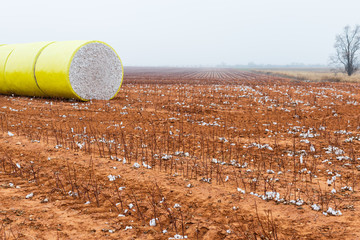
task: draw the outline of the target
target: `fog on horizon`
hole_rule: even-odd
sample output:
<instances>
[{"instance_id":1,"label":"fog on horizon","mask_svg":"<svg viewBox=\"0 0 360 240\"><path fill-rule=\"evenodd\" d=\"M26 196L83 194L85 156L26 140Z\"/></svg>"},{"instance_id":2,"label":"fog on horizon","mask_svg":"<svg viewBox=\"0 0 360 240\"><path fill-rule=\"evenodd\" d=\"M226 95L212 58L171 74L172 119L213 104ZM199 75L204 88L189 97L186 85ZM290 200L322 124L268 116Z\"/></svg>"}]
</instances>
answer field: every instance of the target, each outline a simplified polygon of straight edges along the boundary
<instances>
[{"instance_id":1,"label":"fog on horizon","mask_svg":"<svg viewBox=\"0 0 360 240\"><path fill-rule=\"evenodd\" d=\"M236 64L245 65L249 63L283 65L294 63L315 64L327 65L330 54L334 52L335 35L341 32L345 25L360 24L360 2L353 0L336 1L332 0L324 1L296 0L292 1L278 0L271 1L261 0L247 1L225 0L154 0L112 1L108 0L98 1L54 1L36 0L30 1L20 0L18 1L1 1L0 30L0 44L56 40L102 40L113 46L126 66L192 66L196 65L211 66L222 64L234 65Z\"/></svg>"}]
</instances>

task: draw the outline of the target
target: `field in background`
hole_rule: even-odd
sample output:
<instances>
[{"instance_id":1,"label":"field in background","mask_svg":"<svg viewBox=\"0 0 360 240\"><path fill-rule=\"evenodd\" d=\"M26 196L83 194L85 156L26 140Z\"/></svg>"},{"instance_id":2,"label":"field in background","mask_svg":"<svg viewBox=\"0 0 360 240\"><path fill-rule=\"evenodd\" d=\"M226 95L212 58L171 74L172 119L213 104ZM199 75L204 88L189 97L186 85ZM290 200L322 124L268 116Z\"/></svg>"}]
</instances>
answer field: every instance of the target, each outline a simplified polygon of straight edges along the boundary
<instances>
[{"instance_id":1,"label":"field in background","mask_svg":"<svg viewBox=\"0 0 360 240\"><path fill-rule=\"evenodd\" d=\"M7 96L0 96L0 236L7 239L104 239L197 239L360 239L359 185L360 177L360 83L303 82L285 78L230 69L132 68L125 68L124 83L117 97L110 101L93 101L87 102Z\"/></svg>"},{"instance_id":2,"label":"field in background","mask_svg":"<svg viewBox=\"0 0 360 240\"><path fill-rule=\"evenodd\" d=\"M295 69L273 69L255 70L251 70L252 72L281 77L290 78L295 80L315 82L360 82L360 73L353 74L355 75L349 76L344 73L337 73L333 72L328 68L318 68L320 69L312 68L314 69L308 68L301 69L297 68Z\"/></svg>"}]
</instances>

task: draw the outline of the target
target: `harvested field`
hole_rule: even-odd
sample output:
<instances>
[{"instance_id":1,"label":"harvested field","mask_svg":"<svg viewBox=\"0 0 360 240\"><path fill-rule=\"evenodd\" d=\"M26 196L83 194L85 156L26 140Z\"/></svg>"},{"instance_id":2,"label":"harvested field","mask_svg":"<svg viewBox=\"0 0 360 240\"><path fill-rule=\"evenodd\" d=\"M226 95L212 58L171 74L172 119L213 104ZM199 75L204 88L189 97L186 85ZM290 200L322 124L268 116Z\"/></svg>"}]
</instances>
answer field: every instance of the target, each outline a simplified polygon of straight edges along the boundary
<instances>
[{"instance_id":1,"label":"harvested field","mask_svg":"<svg viewBox=\"0 0 360 240\"><path fill-rule=\"evenodd\" d=\"M360 85L356 83L314 83L296 82L289 79L229 69L135 68L127 67L123 85L115 100L86 102L7 96L0 96L0 236L4 239L242 239L360 239L360 196L359 192L360 170Z\"/></svg>"},{"instance_id":2,"label":"harvested field","mask_svg":"<svg viewBox=\"0 0 360 240\"><path fill-rule=\"evenodd\" d=\"M311 69L298 69L289 69L283 68L285 69L275 69L257 70L253 70L254 73L258 73L263 74L275 76L288 78L301 81L312 82L351 82L360 83L360 74L356 73L350 76L345 73L339 72L332 72L332 70L327 68Z\"/></svg>"}]
</instances>

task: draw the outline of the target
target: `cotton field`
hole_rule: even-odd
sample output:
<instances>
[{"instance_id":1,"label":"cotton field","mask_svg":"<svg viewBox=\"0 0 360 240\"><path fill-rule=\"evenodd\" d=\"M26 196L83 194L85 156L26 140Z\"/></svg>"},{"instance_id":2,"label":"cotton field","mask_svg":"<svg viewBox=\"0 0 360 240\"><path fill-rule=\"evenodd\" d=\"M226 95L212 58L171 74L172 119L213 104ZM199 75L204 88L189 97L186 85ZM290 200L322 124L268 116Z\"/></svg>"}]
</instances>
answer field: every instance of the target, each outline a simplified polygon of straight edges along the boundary
<instances>
[{"instance_id":1,"label":"cotton field","mask_svg":"<svg viewBox=\"0 0 360 240\"><path fill-rule=\"evenodd\" d=\"M329 239L344 236L355 239L360 237L358 222L360 166L360 85L355 83L314 83L294 81L288 79L230 69L127 68L121 91L114 100L81 102L69 100L0 96L0 174L2 187L9 195L0 197L0 202L5 202L12 198L19 202L17 208L3 206L1 218L12 220L0 227L0 232L26 238L26 232L37 238L45 228L49 237L72 238L75 231L97 238L148 239L279 239L298 238ZM17 216L18 209L25 213ZM50 218L51 214L62 217Z\"/></svg>"}]
</instances>

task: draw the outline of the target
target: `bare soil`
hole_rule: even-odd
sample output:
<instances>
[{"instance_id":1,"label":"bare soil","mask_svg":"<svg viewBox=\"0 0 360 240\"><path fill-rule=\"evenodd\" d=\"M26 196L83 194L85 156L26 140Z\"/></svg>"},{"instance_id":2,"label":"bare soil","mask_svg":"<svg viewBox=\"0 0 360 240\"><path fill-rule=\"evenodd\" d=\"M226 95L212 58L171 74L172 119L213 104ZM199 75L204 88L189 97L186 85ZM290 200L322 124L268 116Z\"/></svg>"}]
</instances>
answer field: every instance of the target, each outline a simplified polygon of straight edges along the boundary
<instances>
[{"instance_id":1,"label":"bare soil","mask_svg":"<svg viewBox=\"0 0 360 240\"><path fill-rule=\"evenodd\" d=\"M307 83L231 69L128 68L119 95L111 101L78 102L69 100L32 98L13 96L0 96L0 233L1 239L257 239L360 239L359 185L360 175L360 130L359 83Z\"/></svg>"}]
</instances>

